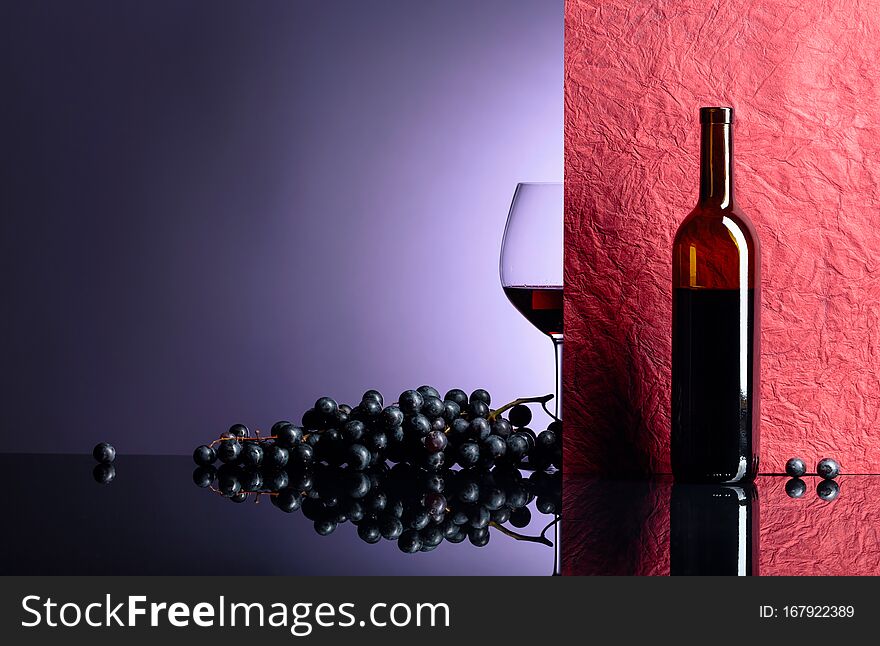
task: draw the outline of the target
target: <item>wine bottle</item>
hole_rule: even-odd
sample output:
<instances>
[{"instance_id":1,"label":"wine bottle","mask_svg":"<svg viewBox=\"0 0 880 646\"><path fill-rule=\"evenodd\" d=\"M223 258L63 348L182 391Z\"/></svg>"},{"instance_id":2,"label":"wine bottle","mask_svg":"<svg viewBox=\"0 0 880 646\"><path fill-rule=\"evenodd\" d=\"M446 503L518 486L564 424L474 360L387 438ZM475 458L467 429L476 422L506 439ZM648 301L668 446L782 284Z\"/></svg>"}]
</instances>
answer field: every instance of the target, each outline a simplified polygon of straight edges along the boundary
<instances>
[{"instance_id":1,"label":"wine bottle","mask_svg":"<svg viewBox=\"0 0 880 646\"><path fill-rule=\"evenodd\" d=\"M759 505L757 491L753 483L746 482L738 485L688 484L675 483L672 488L670 510L670 575L758 576L759 558Z\"/></svg>"},{"instance_id":2,"label":"wine bottle","mask_svg":"<svg viewBox=\"0 0 880 646\"><path fill-rule=\"evenodd\" d=\"M673 476L680 482L735 483L753 478L758 470L760 409L759 402L760 344L760 244L753 225L734 200L733 182L732 107L700 108L701 133L700 188L698 204L678 228L673 245L672 361L672 403L671 456Z\"/></svg>"}]
</instances>

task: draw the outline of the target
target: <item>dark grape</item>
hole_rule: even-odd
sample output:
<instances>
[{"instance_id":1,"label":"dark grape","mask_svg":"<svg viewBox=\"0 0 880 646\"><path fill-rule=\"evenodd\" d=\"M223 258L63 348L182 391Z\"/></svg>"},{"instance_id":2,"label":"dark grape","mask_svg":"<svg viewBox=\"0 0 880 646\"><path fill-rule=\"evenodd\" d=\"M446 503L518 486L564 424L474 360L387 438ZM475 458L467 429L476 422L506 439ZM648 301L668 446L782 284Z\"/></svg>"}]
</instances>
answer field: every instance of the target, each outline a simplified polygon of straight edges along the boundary
<instances>
[{"instance_id":1,"label":"dark grape","mask_svg":"<svg viewBox=\"0 0 880 646\"><path fill-rule=\"evenodd\" d=\"M238 504L243 503L248 499L248 492L242 491L229 496L229 500L233 502Z\"/></svg>"},{"instance_id":2,"label":"dark grape","mask_svg":"<svg viewBox=\"0 0 880 646\"><path fill-rule=\"evenodd\" d=\"M212 465L203 465L198 467L193 471L192 478L194 483L201 488L206 488L212 485L217 475L217 469Z\"/></svg>"},{"instance_id":3,"label":"dark grape","mask_svg":"<svg viewBox=\"0 0 880 646\"><path fill-rule=\"evenodd\" d=\"M336 401L329 397L321 397L315 402L314 409L327 420L338 410L338 405Z\"/></svg>"},{"instance_id":4,"label":"dark grape","mask_svg":"<svg viewBox=\"0 0 880 646\"><path fill-rule=\"evenodd\" d=\"M528 507L523 506L515 509L511 513L510 520L510 524L516 528L525 528L531 521L531 513Z\"/></svg>"},{"instance_id":5,"label":"dark grape","mask_svg":"<svg viewBox=\"0 0 880 646\"><path fill-rule=\"evenodd\" d=\"M196 464L204 466L211 465L215 462L217 457L215 450L211 447L206 445L198 446L194 451L193 458Z\"/></svg>"},{"instance_id":6,"label":"dark grape","mask_svg":"<svg viewBox=\"0 0 880 646\"><path fill-rule=\"evenodd\" d=\"M494 421L492 425L492 432L496 435L504 439L510 436L513 431L512 425L508 420L498 416Z\"/></svg>"},{"instance_id":7,"label":"dark grape","mask_svg":"<svg viewBox=\"0 0 880 646\"><path fill-rule=\"evenodd\" d=\"M404 421L404 415L400 408L396 406L390 406L383 409L381 418L384 429L389 430L401 426Z\"/></svg>"},{"instance_id":8,"label":"dark grape","mask_svg":"<svg viewBox=\"0 0 880 646\"><path fill-rule=\"evenodd\" d=\"M447 427L447 423L444 417L437 417L433 419L429 418L431 425L432 430L443 432Z\"/></svg>"},{"instance_id":9,"label":"dark grape","mask_svg":"<svg viewBox=\"0 0 880 646\"><path fill-rule=\"evenodd\" d=\"M425 497L425 506L430 516L440 516L445 513L447 505L447 501L444 495L440 493L428 493Z\"/></svg>"},{"instance_id":10,"label":"dark grape","mask_svg":"<svg viewBox=\"0 0 880 646\"><path fill-rule=\"evenodd\" d=\"M468 407L468 413L471 418L486 418L490 413L489 406L483 402L478 400L470 403Z\"/></svg>"},{"instance_id":11,"label":"dark grape","mask_svg":"<svg viewBox=\"0 0 880 646\"><path fill-rule=\"evenodd\" d=\"M506 496L504 491L500 488L496 486L484 487L481 488L480 503L490 511L496 511L506 504Z\"/></svg>"},{"instance_id":12,"label":"dark grape","mask_svg":"<svg viewBox=\"0 0 880 646\"><path fill-rule=\"evenodd\" d=\"M442 542L444 537L442 532L438 526L430 526L420 531L420 536L422 543L422 551L426 548L433 548L438 546Z\"/></svg>"},{"instance_id":13,"label":"dark grape","mask_svg":"<svg viewBox=\"0 0 880 646\"><path fill-rule=\"evenodd\" d=\"M837 477L840 472L840 466L836 461L830 458L824 458L818 462L816 471L818 475L825 479L831 480Z\"/></svg>"},{"instance_id":14,"label":"dark grape","mask_svg":"<svg viewBox=\"0 0 880 646\"><path fill-rule=\"evenodd\" d=\"M491 397L489 393L484 389L475 389L471 394L469 398L469 403L480 402L484 403L488 407L491 403Z\"/></svg>"},{"instance_id":15,"label":"dark grape","mask_svg":"<svg viewBox=\"0 0 880 646\"><path fill-rule=\"evenodd\" d=\"M556 513L556 505L555 501L551 498L547 496L538 496L536 503L536 507L541 513L546 514L552 514Z\"/></svg>"},{"instance_id":16,"label":"dark grape","mask_svg":"<svg viewBox=\"0 0 880 646\"><path fill-rule=\"evenodd\" d=\"M242 488L240 480L234 475L220 472L218 478L218 490L225 496L230 497L240 492Z\"/></svg>"},{"instance_id":17,"label":"dark grape","mask_svg":"<svg viewBox=\"0 0 880 646\"><path fill-rule=\"evenodd\" d=\"M420 530L427 526L430 521L430 516L425 508L413 508L404 511L401 520L405 528L411 529Z\"/></svg>"},{"instance_id":18,"label":"dark grape","mask_svg":"<svg viewBox=\"0 0 880 646\"><path fill-rule=\"evenodd\" d=\"M95 481L100 484L109 484L116 478L116 471L115 466L109 463L100 463L94 466L92 474Z\"/></svg>"},{"instance_id":19,"label":"dark grape","mask_svg":"<svg viewBox=\"0 0 880 646\"><path fill-rule=\"evenodd\" d=\"M514 460L519 460L525 455L528 450L529 444L525 435L518 433L513 433L507 440L507 455Z\"/></svg>"},{"instance_id":20,"label":"dark grape","mask_svg":"<svg viewBox=\"0 0 880 646\"><path fill-rule=\"evenodd\" d=\"M444 414L445 410L445 406L442 400L441 400L436 396L428 395L423 397L423 405L421 411L421 413L431 418L438 417Z\"/></svg>"},{"instance_id":21,"label":"dark grape","mask_svg":"<svg viewBox=\"0 0 880 646\"><path fill-rule=\"evenodd\" d=\"M460 443L469 437L470 427L470 423L467 419L459 418L454 420L450 427L449 437L454 441Z\"/></svg>"},{"instance_id":22,"label":"dark grape","mask_svg":"<svg viewBox=\"0 0 880 646\"><path fill-rule=\"evenodd\" d=\"M366 428L365 424L359 420L351 420L342 428L341 435L344 440L348 442L359 442L364 435Z\"/></svg>"},{"instance_id":23,"label":"dark grape","mask_svg":"<svg viewBox=\"0 0 880 646\"><path fill-rule=\"evenodd\" d=\"M291 449L302 441L304 433L301 427L294 426L289 423L285 425L277 428L273 426L272 435L276 437L275 441L276 445L287 449Z\"/></svg>"},{"instance_id":24,"label":"dark grape","mask_svg":"<svg viewBox=\"0 0 880 646\"><path fill-rule=\"evenodd\" d=\"M101 442L94 447L93 454L94 459L100 463L105 464L110 464L115 460L116 454L115 448L107 442Z\"/></svg>"},{"instance_id":25,"label":"dark grape","mask_svg":"<svg viewBox=\"0 0 880 646\"><path fill-rule=\"evenodd\" d=\"M530 408L522 403L511 408L508 412L508 421L515 427L525 427L532 421L532 414Z\"/></svg>"},{"instance_id":26,"label":"dark grape","mask_svg":"<svg viewBox=\"0 0 880 646\"><path fill-rule=\"evenodd\" d=\"M424 439L425 448L427 449L429 453L436 453L444 450L448 443L448 439L444 433L433 429Z\"/></svg>"},{"instance_id":27,"label":"dark grape","mask_svg":"<svg viewBox=\"0 0 880 646\"><path fill-rule=\"evenodd\" d=\"M419 413L423 404L423 397L421 393L415 390L407 390L400 395L398 400L399 408L406 414L414 414Z\"/></svg>"},{"instance_id":28,"label":"dark grape","mask_svg":"<svg viewBox=\"0 0 880 646\"><path fill-rule=\"evenodd\" d=\"M489 543L490 535L488 527L482 527L480 528L472 528L468 530L468 537L471 543L476 547L483 547Z\"/></svg>"},{"instance_id":29,"label":"dark grape","mask_svg":"<svg viewBox=\"0 0 880 646\"><path fill-rule=\"evenodd\" d=\"M368 494L364 499L364 505L367 512L372 513L377 513L383 511L387 504L387 494L381 491L375 491Z\"/></svg>"},{"instance_id":30,"label":"dark grape","mask_svg":"<svg viewBox=\"0 0 880 646\"><path fill-rule=\"evenodd\" d=\"M364 443L369 450L373 452L380 452L386 449L388 443L387 436L384 431L378 430L374 430L367 434Z\"/></svg>"},{"instance_id":31,"label":"dark grape","mask_svg":"<svg viewBox=\"0 0 880 646\"><path fill-rule=\"evenodd\" d=\"M497 435L490 435L481 445L481 453L487 457L494 460L502 457L506 454L507 446L505 440L501 437Z\"/></svg>"},{"instance_id":32,"label":"dark grape","mask_svg":"<svg viewBox=\"0 0 880 646\"><path fill-rule=\"evenodd\" d=\"M469 517L467 513L464 509L459 508L454 511L451 517L452 522L457 526L467 525L469 521Z\"/></svg>"},{"instance_id":33,"label":"dark grape","mask_svg":"<svg viewBox=\"0 0 880 646\"><path fill-rule=\"evenodd\" d=\"M562 428L563 426L561 420L555 420L548 425L547 430L553 431L558 437L562 437Z\"/></svg>"},{"instance_id":34,"label":"dark grape","mask_svg":"<svg viewBox=\"0 0 880 646\"><path fill-rule=\"evenodd\" d=\"M260 489L263 485L263 481L262 474L257 470L252 468L241 472L240 471L239 478L241 485L243 491L255 491Z\"/></svg>"},{"instance_id":35,"label":"dark grape","mask_svg":"<svg viewBox=\"0 0 880 646\"><path fill-rule=\"evenodd\" d=\"M314 450L312 446L308 444L297 444L292 451L292 457L296 463L309 464L314 460Z\"/></svg>"},{"instance_id":36,"label":"dark grape","mask_svg":"<svg viewBox=\"0 0 880 646\"><path fill-rule=\"evenodd\" d=\"M315 520L314 526L316 533L322 536L326 536L330 534L335 531L338 525L336 520L325 519L327 520Z\"/></svg>"},{"instance_id":37,"label":"dark grape","mask_svg":"<svg viewBox=\"0 0 880 646\"><path fill-rule=\"evenodd\" d=\"M412 436L420 438L426 436L431 430L431 424L427 417L421 414L416 414L406 420L404 424L405 431Z\"/></svg>"},{"instance_id":38,"label":"dark grape","mask_svg":"<svg viewBox=\"0 0 880 646\"><path fill-rule=\"evenodd\" d=\"M473 481L466 481L461 484L458 493L458 499L465 503L475 503L479 500L480 492L479 485Z\"/></svg>"},{"instance_id":39,"label":"dark grape","mask_svg":"<svg viewBox=\"0 0 880 646\"><path fill-rule=\"evenodd\" d=\"M246 425L238 423L231 426L228 432L237 438L241 438L250 437L250 431Z\"/></svg>"},{"instance_id":40,"label":"dark grape","mask_svg":"<svg viewBox=\"0 0 880 646\"><path fill-rule=\"evenodd\" d=\"M491 521L500 525L504 524L510 519L512 512L511 508L507 506L504 506L496 510L491 513Z\"/></svg>"},{"instance_id":41,"label":"dark grape","mask_svg":"<svg viewBox=\"0 0 880 646\"><path fill-rule=\"evenodd\" d=\"M405 553L413 553L417 552L421 549L422 544L419 532L413 529L410 529L403 532L398 540L398 548Z\"/></svg>"},{"instance_id":42,"label":"dark grape","mask_svg":"<svg viewBox=\"0 0 880 646\"><path fill-rule=\"evenodd\" d=\"M444 408L443 417L446 421L450 423L460 416L461 412L461 407L456 401L446 400L443 403Z\"/></svg>"},{"instance_id":43,"label":"dark grape","mask_svg":"<svg viewBox=\"0 0 880 646\"><path fill-rule=\"evenodd\" d=\"M428 492L437 493L443 493L445 489L445 480L443 476L439 474L433 473L426 476L425 481L425 488Z\"/></svg>"},{"instance_id":44,"label":"dark grape","mask_svg":"<svg viewBox=\"0 0 880 646\"><path fill-rule=\"evenodd\" d=\"M785 485L786 494L791 498L797 499L801 498L805 495L807 488L805 482L799 478L794 477L788 480Z\"/></svg>"},{"instance_id":45,"label":"dark grape","mask_svg":"<svg viewBox=\"0 0 880 646\"><path fill-rule=\"evenodd\" d=\"M323 419L320 413L313 408L305 412L302 417L302 426L307 430L312 431L321 429L323 426Z\"/></svg>"},{"instance_id":46,"label":"dark grape","mask_svg":"<svg viewBox=\"0 0 880 646\"><path fill-rule=\"evenodd\" d=\"M346 450L346 462L352 469L362 470L369 466L372 456L370 450L360 444L351 444Z\"/></svg>"},{"instance_id":47,"label":"dark grape","mask_svg":"<svg viewBox=\"0 0 880 646\"><path fill-rule=\"evenodd\" d=\"M432 472L440 470L445 465L445 453L442 452L430 453L425 456L424 466L427 470Z\"/></svg>"},{"instance_id":48,"label":"dark grape","mask_svg":"<svg viewBox=\"0 0 880 646\"><path fill-rule=\"evenodd\" d=\"M339 410L347 415L350 415L352 411L352 407L347 404L340 404L338 407Z\"/></svg>"},{"instance_id":49,"label":"dark grape","mask_svg":"<svg viewBox=\"0 0 880 646\"><path fill-rule=\"evenodd\" d=\"M289 460L289 451L285 448L276 444L273 444L263 449L263 463L268 466L273 467L282 468L286 466Z\"/></svg>"},{"instance_id":50,"label":"dark grape","mask_svg":"<svg viewBox=\"0 0 880 646\"><path fill-rule=\"evenodd\" d=\"M353 472L351 473L345 473L343 477L342 488L343 493L348 497L355 500L364 498L370 492L371 486L370 478L363 473L359 472Z\"/></svg>"},{"instance_id":51,"label":"dark grape","mask_svg":"<svg viewBox=\"0 0 880 646\"><path fill-rule=\"evenodd\" d=\"M382 536L378 523L375 521L368 521L359 524L357 532L360 539L369 544L373 544L378 542L381 540Z\"/></svg>"},{"instance_id":52,"label":"dark grape","mask_svg":"<svg viewBox=\"0 0 880 646\"><path fill-rule=\"evenodd\" d=\"M541 432L537 437L536 446L540 449L547 450L551 450L556 446L557 438L556 434L552 431L548 429Z\"/></svg>"},{"instance_id":53,"label":"dark grape","mask_svg":"<svg viewBox=\"0 0 880 646\"><path fill-rule=\"evenodd\" d=\"M471 442L466 442L458 448L458 461L462 466L467 467L475 466L479 462L480 454L479 446L475 443Z\"/></svg>"},{"instance_id":54,"label":"dark grape","mask_svg":"<svg viewBox=\"0 0 880 646\"><path fill-rule=\"evenodd\" d=\"M458 527L455 534L445 536L446 540L451 543L456 544L463 542L467 538L467 534Z\"/></svg>"},{"instance_id":55,"label":"dark grape","mask_svg":"<svg viewBox=\"0 0 880 646\"><path fill-rule=\"evenodd\" d=\"M468 396L463 390L459 389L450 389L446 394L443 399L454 402L462 409L469 403Z\"/></svg>"},{"instance_id":56,"label":"dark grape","mask_svg":"<svg viewBox=\"0 0 880 646\"><path fill-rule=\"evenodd\" d=\"M382 395L379 391L372 389L365 391L362 397L362 401L366 401L368 399L372 399L378 402L380 406L384 406L384 400Z\"/></svg>"},{"instance_id":57,"label":"dark grape","mask_svg":"<svg viewBox=\"0 0 880 646\"><path fill-rule=\"evenodd\" d=\"M264 475L264 487L272 491L278 491L289 486L289 476L286 471L279 469L275 469Z\"/></svg>"},{"instance_id":58,"label":"dark grape","mask_svg":"<svg viewBox=\"0 0 880 646\"><path fill-rule=\"evenodd\" d=\"M358 418L366 422L374 420L380 416L383 410L382 405L375 399L365 399L353 412L360 410Z\"/></svg>"},{"instance_id":59,"label":"dark grape","mask_svg":"<svg viewBox=\"0 0 880 646\"><path fill-rule=\"evenodd\" d=\"M803 476L806 472L806 465L803 459L797 457L793 457L786 462L785 469L785 473L790 476L796 478Z\"/></svg>"},{"instance_id":60,"label":"dark grape","mask_svg":"<svg viewBox=\"0 0 880 646\"><path fill-rule=\"evenodd\" d=\"M395 540L399 538L404 531L404 527L400 519L389 513L382 513L379 518L379 525L381 536L387 540Z\"/></svg>"},{"instance_id":61,"label":"dark grape","mask_svg":"<svg viewBox=\"0 0 880 646\"><path fill-rule=\"evenodd\" d=\"M825 501L829 502L834 500L840 495L840 488L837 482L829 479L820 481L817 487L817 493L818 497Z\"/></svg>"},{"instance_id":62,"label":"dark grape","mask_svg":"<svg viewBox=\"0 0 880 646\"><path fill-rule=\"evenodd\" d=\"M489 422L485 419L481 417L477 417L470 421L470 435L479 441L482 441L489 437L491 433L491 427Z\"/></svg>"},{"instance_id":63,"label":"dark grape","mask_svg":"<svg viewBox=\"0 0 880 646\"><path fill-rule=\"evenodd\" d=\"M241 451L241 444L236 440L224 440L219 445L217 452L217 456L222 463L231 463L237 460Z\"/></svg>"},{"instance_id":64,"label":"dark grape","mask_svg":"<svg viewBox=\"0 0 880 646\"><path fill-rule=\"evenodd\" d=\"M526 452L532 451L536 446L536 436L533 430L527 427L522 427L517 432L523 436L526 440L528 447Z\"/></svg>"},{"instance_id":65,"label":"dark grape","mask_svg":"<svg viewBox=\"0 0 880 646\"><path fill-rule=\"evenodd\" d=\"M475 528L483 528L488 526L491 518L490 511L482 505L474 505L468 513L468 522L470 527Z\"/></svg>"},{"instance_id":66,"label":"dark grape","mask_svg":"<svg viewBox=\"0 0 880 646\"><path fill-rule=\"evenodd\" d=\"M338 408L335 413L331 416L330 423L333 427L337 428L342 428L349 420L349 414L345 412Z\"/></svg>"},{"instance_id":67,"label":"dark grape","mask_svg":"<svg viewBox=\"0 0 880 646\"><path fill-rule=\"evenodd\" d=\"M272 497L273 504L281 510L287 513L293 512L299 509L301 505L301 497L299 492L289 489L282 489L278 494Z\"/></svg>"},{"instance_id":68,"label":"dark grape","mask_svg":"<svg viewBox=\"0 0 880 646\"><path fill-rule=\"evenodd\" d=\"M284 428L289 426L293 426L293 424L286 420L281 420L272 425L270 432L270 436L277 436L279 431Z\"/></svg>"},{"instance_id":69,"label":"dark grape","mask_svg":"<svg viewBox=\"0 0 880 646\"><path fill-rule=\"evenodd\" d=\"M239 459L242 464L249 466L258 466L262 463L264 456L264 450L255 442L247 442L241 449Z\"/></svg>"}]
</instances>

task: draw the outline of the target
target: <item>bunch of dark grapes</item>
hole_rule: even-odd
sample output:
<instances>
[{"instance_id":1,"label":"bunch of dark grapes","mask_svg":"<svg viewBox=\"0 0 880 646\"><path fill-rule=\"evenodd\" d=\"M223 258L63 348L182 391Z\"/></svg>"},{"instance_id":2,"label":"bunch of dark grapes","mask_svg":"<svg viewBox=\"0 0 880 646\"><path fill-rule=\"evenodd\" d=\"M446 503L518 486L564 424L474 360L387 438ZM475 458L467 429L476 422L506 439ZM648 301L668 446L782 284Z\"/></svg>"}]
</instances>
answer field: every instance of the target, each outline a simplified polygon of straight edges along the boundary
<instances>
[{"instance_id":1,"label":"bunch of dark grapes","mask_svg":"<svg viewBox=\"0 0 880 646\"><path fill-rule=\"evenodd\" d=\"M557 419L537 435L530 427L533 413L525 403L534 402L546 403L550 396L520 400L492 411L490 394L484 389L476 389L469 396L461 389L451 389L443 398L434 387L423 386L403 392L396 403L386 406L380 392L367 390L358 406L339 404L330 397L321 397L302 417L301 426L282 420L273 426L268 437L252 436L247 426L236 424L211 444L198 447L193 454L197 465L209 465L217 461L249 467L307 466L320 463L360 471L386 463L405 463L433 472L454 467L490 469L497 465L510 465L539 470L562 469L562 424Z\"/></svg>"},{"instance_id":2,"label":"bunch of dark grapes","mask_svg":"<svg viewBox=\"0 0 880 646\"><path fill-rule=\"evenodd\" d=\"M527 479L512 465L501 465L490 471L478 469L440 469L432 472L401 461L392 467L383 462L359 471L317 462L309 466L282 467L225 463L218 469L211 465L197 467L192 477L199 487L210 487L233 502L242 504L251 496L268 495L275 507L288 514L300 510L313 524L317 534L328 535L347 521L357 527L358 536L367 543L377 543L383 539L394 541L404 553L432 551L444 541L459 543L467 540L478 548L488 544L492 527L520 539L551 544L544 536L523 536L515 531L530 524L532 518L531 503L539 513L555 516L561 508L561 472L534 471Z\"/></svg>"}]
</instances>

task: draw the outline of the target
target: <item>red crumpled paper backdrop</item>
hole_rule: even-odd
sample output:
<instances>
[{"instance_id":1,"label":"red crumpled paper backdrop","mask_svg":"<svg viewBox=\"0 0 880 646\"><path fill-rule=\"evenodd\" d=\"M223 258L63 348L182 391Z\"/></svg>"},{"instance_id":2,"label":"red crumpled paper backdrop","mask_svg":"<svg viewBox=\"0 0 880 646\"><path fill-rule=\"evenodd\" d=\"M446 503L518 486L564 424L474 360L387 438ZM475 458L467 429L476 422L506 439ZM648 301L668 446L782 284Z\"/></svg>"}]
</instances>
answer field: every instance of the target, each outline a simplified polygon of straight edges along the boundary
<instances>
[{"instance_id":1,"label":"red crumpled paper backdrop","mask_svg":"<svg viewBox=\"0 0 880 646\"><path fill-rule=\"evenodd\" d=\"M811 465L825 455L836 457L846 473L880 472L880 129L880 2L847 2L730 0L710 3L694 0L631 2L624 0L570 0L566 3L565 86L566 258L565 459L568 472L669 471L671 246L676 227L695 204L698 180L699 106L728 105L735 107L735 179L737 199L756 225L763 246L762 413L761 471L780 471L788 457L800 454Z\"/></svg>"}]
</instances>

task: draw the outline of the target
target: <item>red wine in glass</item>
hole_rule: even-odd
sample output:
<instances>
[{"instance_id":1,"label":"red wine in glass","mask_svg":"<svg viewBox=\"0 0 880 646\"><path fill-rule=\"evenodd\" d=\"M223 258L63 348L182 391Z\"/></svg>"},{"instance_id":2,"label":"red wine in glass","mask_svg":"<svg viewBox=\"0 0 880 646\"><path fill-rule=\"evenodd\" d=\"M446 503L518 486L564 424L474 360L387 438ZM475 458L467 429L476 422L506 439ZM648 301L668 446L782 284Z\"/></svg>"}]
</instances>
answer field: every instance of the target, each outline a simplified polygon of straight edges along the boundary
<instances>
[{"instance_id":1,"label":"red wine in glass","mask_svg":"<svg viewBox=\"0 0 880 646\"><path fill-rule=\"evenodd\" d=\"M562 337L563 333L563 288L558 286L504 286L504 291L510 301L524 317L544 334Z\"/></svg>"}]
</instances>

